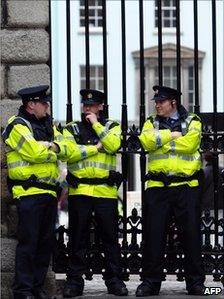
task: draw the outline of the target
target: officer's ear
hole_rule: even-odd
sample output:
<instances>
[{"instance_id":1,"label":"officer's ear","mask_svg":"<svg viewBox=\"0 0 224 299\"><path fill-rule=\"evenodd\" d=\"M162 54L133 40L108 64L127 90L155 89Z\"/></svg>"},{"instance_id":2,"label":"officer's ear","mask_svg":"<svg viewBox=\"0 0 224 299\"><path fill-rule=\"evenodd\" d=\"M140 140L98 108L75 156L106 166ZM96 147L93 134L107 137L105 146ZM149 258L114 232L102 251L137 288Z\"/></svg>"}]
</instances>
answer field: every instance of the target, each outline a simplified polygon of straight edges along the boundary
<instances>
[{"instance_id":1,"label":"officer's ear","mask_svg":"<svg viewBox=\"0 0 224 299\"><path fill-rule=\"evenodd\" d=\"M34 108L35 104L35 102L33 101L28 101L27 104L27 108L28 108L32 110Z\"/></svg>"},{"instance_id":2,"label":"officer's ear","mask_svg":"<svg viewBox=\"0 0 224 299\"><path fill-rule=\"evenodd\" d=\"M98 107L101 112L103 109L103 104L99 104L99 105Z\"/></svg>"},{"instance_id":3,"label":"officer's ear","mask_svg":"<svg viewBox=\"0 0 224 299\"><path fill-rule=\"evenodd\" d=\"M172 107L176 105L177 105L177 101L173 99L171 102Z\"/></svg>"}]
</instances>

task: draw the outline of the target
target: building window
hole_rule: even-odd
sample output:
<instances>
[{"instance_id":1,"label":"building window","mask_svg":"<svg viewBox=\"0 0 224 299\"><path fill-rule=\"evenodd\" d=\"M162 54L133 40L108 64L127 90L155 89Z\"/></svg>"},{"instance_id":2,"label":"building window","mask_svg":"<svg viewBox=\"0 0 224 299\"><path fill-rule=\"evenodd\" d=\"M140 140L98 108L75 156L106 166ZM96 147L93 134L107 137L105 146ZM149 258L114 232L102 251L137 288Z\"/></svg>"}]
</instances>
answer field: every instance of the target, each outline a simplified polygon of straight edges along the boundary
<instances>
[{"instance_id":1,"label":"building window","mask_svg":"<svg viewBox=\"0 0 224 299\"><path fill-rule=\"evenodd\" d=\"M175 1L177 0L162 0L161 4L162 10L162 27L167 28L171 28L176 27L176 10ZM155 0L155 27L158 27L158 4L157 0Z\"/></svg>"},{"instance_id":2,"label":"building window","mask_svg":"<svg viewBox=\"0 0 224 299\"><path fill-rule=\"evenodd\" d=\"M185 103L186 108L191 112L193 112L194 106L194 71L193 66L189 66L187 70L187 78L188 84L186 84L185 89L186 90L182 90L183 95L185 95L186 99L184 98L183 100ZM164 66L163 69L163 85L166 86L177 89L177 81L176 66ZM155 84L157 85L159 84L158 69L156 66L155 71Z\"/></svg>"},{"instance_id":3,"label":"building window","mask_svg":"<svg viewBox=\"0 0 224 299\"><path fill-rule=\"evenodd\" d=\"M102 27L102 0L89 0L89 23L90 27ZM85 25L85 0L80 0L80 27L84 27Z\"/></svg>"},{"instance_id":4,"label":"building window","mask_svg":"<svg viewBox=\"0 0 224 299\"><path fill-rule=\"evenodd\" d=\"M104 83L103 70L103 66L90 66L90 88L92 89L96 89L102 91L104 90ZM86 87L86 70L85 66L81 66L80 69L80 77L81 83L80 81L81 89L85 89Z\"/></svg>"},{"instance_id":5,"label":"building window","mask_svg":"<svg viewBox=\"0 0 224 299\"><path fill-rule=\"evenodd\" d=\"M181 46L181 58L182 58L180 71L181 75L181 91L182 93L181 102L186 109L190 111L194 111L195 99L195 88L194 57L194 49L189 48L187 47ZM158 53L158 46L153 46L155 47L148 48L144 50L145 66L145 81L146 91L145 96L146 100L152 98L154 93L151 86L159 84ZM176 54L176 44L168 43L163 45L163 80L162 85L166 86L177 89L177 77ZM198 51L198 62L199 96L201 99L201 89L202 91L200 80L202 69L202 63L205 56L205 52ZM136 72L136 78L139 78L140 73L139 62L140 54L139 50L132 53L135 62ZM146 106L146 113L150 113L154 112L154 105L153 101L148 101L148 106ZM137 82L136 89L138 95L140 91L140 87ZM138 101L137 105L139 105L140 100L138 97Z\"/></svg>"},{"instance_id":6,"label":"building window","mask_svg":"<svg viewBox=\"0 0 224 299\"><path fill-rule=\"evenodd\" d=\"M193 66L189 66L191 67L188 67L188 110L191 112L193 112L194 104L194 71Z\"/></svg>"},{"instance_id":7,"label":"building window","mask_svg":"<svg viewBox=\"0 0 224 299\"><path fill-rule=\"evenodd\" d=\"M163 69L163 85L166 86L177 89L176 88L177 86L177 80L176 67L174 66L164 66ZM156 66L155 71L155 80L157 86L159 83L158 69Z\"/></svg>"}]
</instances>

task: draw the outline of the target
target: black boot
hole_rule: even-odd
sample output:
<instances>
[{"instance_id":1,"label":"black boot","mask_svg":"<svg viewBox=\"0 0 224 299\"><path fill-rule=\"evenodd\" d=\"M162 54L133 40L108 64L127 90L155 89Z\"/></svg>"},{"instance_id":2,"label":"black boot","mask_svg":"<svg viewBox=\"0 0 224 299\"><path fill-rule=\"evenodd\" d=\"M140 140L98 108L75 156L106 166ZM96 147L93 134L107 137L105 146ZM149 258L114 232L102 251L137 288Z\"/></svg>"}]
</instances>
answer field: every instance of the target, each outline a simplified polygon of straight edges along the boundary
<instances>
[{"instance_id":1,"label":"black boot","mask_svg":"<svg viewBox=\"0 0 224 299\"><path fill-rule=\"evenodd\" d=\"M108 293L111 294L118 296L126 296L128 295L128 291L124 282L118 278L116 277L114 277L105 281L105 285L107 286Z\"/></svg>"},{"instance_id":2,"label":"black boot","mask_svg":"<svg viewBox=\"0 0 224 299\"><path fill-rule=\"evenodd\" d=\"M63 297L66 298L70 298L80 296L83 294L84 285L84 281L82 277L78 277L74 279L68 279L64 288L63 293Z\"/></svg>"},{"instance_id":3,"label":"black boot","mask_svg":"<svg viewBox=\"0 0 224 299\"><path fill-rule=\"evenodd\" d=\"M50 297L46 292L46 291L41 288L39 289L37 289L34 291L35 299L50 299Z\"/></svg>"},{"instance_id":4,"label":"black boot","mask_svg":"<svg viewBox=\"0 0 224 299\"><path fill-rule=\"evenodd\" d=\"M158 295L160 290L161 284L161 282L153 282L146 280L144 280L137 288L136 293L136 297L140 297L151 296Z\"/></svg>"},{"instance_id":5,"label":"black boot","mask_svg":"<svg viewBox=\"0 0 224 299\"><path fill-rule=\"evenodd\" d=\"M203 284L201 285L197 285L188 290L188 295L203 296L205 296L209 294L205 294L205 290L206 288Z\"/></svg>"}]
</instances>

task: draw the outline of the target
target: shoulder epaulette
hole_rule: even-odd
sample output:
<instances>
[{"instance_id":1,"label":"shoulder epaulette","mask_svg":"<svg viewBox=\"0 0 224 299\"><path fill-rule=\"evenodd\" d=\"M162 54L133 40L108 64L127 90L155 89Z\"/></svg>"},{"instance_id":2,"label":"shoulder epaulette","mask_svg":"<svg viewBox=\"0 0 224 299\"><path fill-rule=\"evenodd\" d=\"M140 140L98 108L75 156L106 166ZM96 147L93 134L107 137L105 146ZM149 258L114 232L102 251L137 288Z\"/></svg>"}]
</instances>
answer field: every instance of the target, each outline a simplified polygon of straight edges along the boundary
<instances>
[{"instance_id":1,"label":"shoulder epaulette","mask_svg":"<svg viewBox=\"0 0 224 299\"><path fill-rule=\"evenodd\" d=\"M68 123L67 123L65 127L66 128L69 126L74 125L72 124L76 123L76 121L72 121Z\"/></svg>"},{"instance_id":2,"label":"shoulder epaulette","mask_svg":"<svg viewBox=\"0 0 224 299\"><path fill-rule=\"evenodd\" d=\"M149 114L147 118L148 121L149 119L152 123L156 117L156 114Z\"/></svg>"},{"instance_id":3,"label":"shoulder epaulette","mask_svg":"<svg viewBox=\"0 0 224 299\"><path fill-rule=\"evenodd\" d=\"M121 125L116 121L110 120L108 119L105 125L109 130L116 126L117 126Z\"/></svg>"},{"instance_id":4,"label":"shoulder epaulette","mask_svg":"<svg viewBox=\"0 0 224 299\"><path fill-rule=\"evenodd\" d=\"M31 132L33 132L32 127L30 123L30 122L23 118L19 116L14 116L16 115L12 116L9 120L9 122L5 130L3 131L2 136L3 140L5 141L9 136L12 130L15 125L20 124L25 126L28 127Z\"/></svg>"},{"instance_id":5,"label":"shoulder epaulette","mask_svg":"<svg viewBox=\"0 0 224 299\"><path fill-rule=\"evenodd\" d=\"M193 113L189 113L187 117L181 122L181 129L183 136L186 135L186 134L188 130L188 128L192 120L199 121L201 121L200 117L197 115Z\"/></svg>"},{"instance_id":6,"label":"shoulder epaulette","mask_svg":"<svg viewBox=\"0 0 224 299\"><path fill-rule=\"evenodd\" d=\"M159 122L157 118L156 120L156 114L150 114L147 119L148 120L152 123L154 128L158 130L159 130Z\"/></svg>"},{"instance_id":7,"label":"shoulder epaulette","mask_svg":"<svg viewBox=\"0 0 224 299\"><path fill-rule=\"evenodd\" d=\"M80 141L80 130L79 126L80 122L76 121L72 121L74 122L69 122L71 123L67 124L66 128L72 135L77 143L81 142Z\"/></svg>"},{"instance_id":8,"label":"shoulder epaulette","mask_svg":"<svg viewBox=\"0 0 224 299\"><path fill-rule=\"evenodd\" d=\"M200 116L196 115L198 114L192 113L190 113L188 114L192 116L192 120L199 121L201 122L201 120Z\"/></svg>"}]
</instances>

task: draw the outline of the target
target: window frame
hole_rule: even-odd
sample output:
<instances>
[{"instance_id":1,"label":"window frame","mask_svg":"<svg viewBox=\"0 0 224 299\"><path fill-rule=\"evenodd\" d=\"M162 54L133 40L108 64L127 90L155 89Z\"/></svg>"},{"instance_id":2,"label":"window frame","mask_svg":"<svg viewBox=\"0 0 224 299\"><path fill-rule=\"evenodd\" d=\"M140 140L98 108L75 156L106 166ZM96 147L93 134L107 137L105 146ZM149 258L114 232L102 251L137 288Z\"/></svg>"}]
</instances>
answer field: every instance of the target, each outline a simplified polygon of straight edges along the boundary
<instances>
[{"instance_id":1,"label":"window frame","mask_svg":"<svg viewBox=\"0 0 224 299\"><path fill-rule=\"evenodd\" d=\"M103 14L102 9L103 9L102 5L102 0L93 0L91 1L95 1L95 5L89 5L89 25L90 29L95 28L102 28L103 16ZM85 27L85 5L82 4L83 0L80 0L79 5L79 27L81 28ZM91 13L93 10L93 15L91 15ZM81 12L83 12L83 16L82 14ZM101 12L101 16L100 14L99 12ZM100 3L101 1L101 4L98 3Z\"/></svg>"},{"instance_id":2,"label":"window frame","mask_svg":"<svg viewBox=\"0 0 224 299\"><path fill-rule=\"evenodd\" d=\"M167 64L163 66L163 84L166 86L177 89L177 77L176 66L172 64ZM156 67L154 68L154 72L155 84L157 85L159 84L159 80L158 67ZM169 68L169 72L171 76L167 76L165 73L165 68ZM169 84L165 82L167 81L165 80L169 80Z\"/></svg>"},{"instance_id":3,"label":"window frame","mask_svg":"<svg viewBox=\"0 0 224 299\"><path fill-rule=\"evenodd\" d=\"M176 28L176 7L174 3L175 0L169 0L170 6L165 6L164 3L165 0L162 0L161 6L162 14L162 28ZM158 28L158 9L157 0L155 0L154 5L155 3L154 18L154 24L155 28ZM169 16L165 16L166 11L167 12L169 13ZM169 22L169 26L165 25L166 22Z\"/></svg>"},{"instance_id":4,"label":"window frame","mask_svg":"<svg viewBox=\"0 0 224 299\"><path fill-rule=\"evenodd\" d=\"M152 86L158 85L158 63L157 59L153 58L145 58L145 90L146 110L146 114L153 113L155 112L154 102L149 100L153 98L153 94ZM189 68L192 67L193 59L188 59L181 65L181 89L182 93L181 102L184 107L190 112L194 110L194 101L195 97L194 87L193 85L193 90L189 90L190 84L189 80L193 80L194 85L194 69L193 72L193 77L189 78ZM171 58L163 59L163 70L165 66L166 67L176 68L176 60ZM201 98L201 85L200 87L201 82L200 78L202 69L201 70L201 63L199 66L199 95ZM139 91L140 87L138 83L136 86L136 94L138 98L138 102L135 104L138 106L140 101L139 96ZM189 100L189 94L191 91L193 94L193 101L192 104ZM139 75L139 69L137 66L136 73L136 77L140 76ZM172 88L176 88L175 85L167 85ZM164 76L163 81L164 83ZM164 75L164 69L163 72ZM165 85L165 83L162 84Z\"/></svg>"},{"instance_id":5,"label":"window frame","mask_svg":"<svg viewBox=\"0 0 224 299\"><path fill-rule=\"evenodd\" d=\"M101 91L103 91L104 76L103 71L104 73L103 65L96 64L98 65L90 65L90 89L95 89ZM86 80L85 69L85 65L80 65L80 89L85 89L86 87ZM94 82L94 84L91 84L91 82ZM92 75L93 73L94 71L94 75Z\"/></svg>"}]
</instances>

